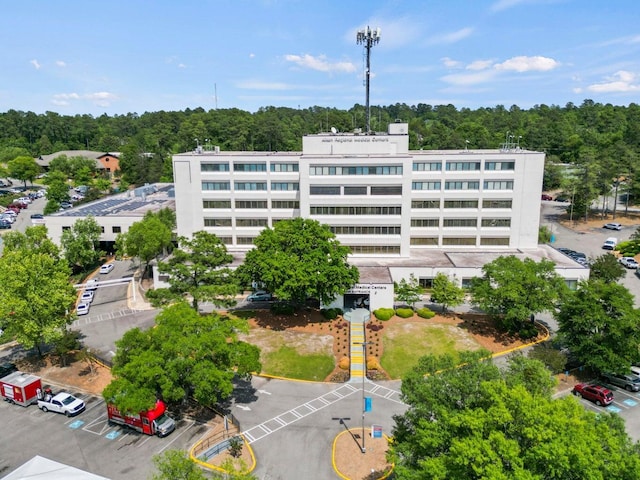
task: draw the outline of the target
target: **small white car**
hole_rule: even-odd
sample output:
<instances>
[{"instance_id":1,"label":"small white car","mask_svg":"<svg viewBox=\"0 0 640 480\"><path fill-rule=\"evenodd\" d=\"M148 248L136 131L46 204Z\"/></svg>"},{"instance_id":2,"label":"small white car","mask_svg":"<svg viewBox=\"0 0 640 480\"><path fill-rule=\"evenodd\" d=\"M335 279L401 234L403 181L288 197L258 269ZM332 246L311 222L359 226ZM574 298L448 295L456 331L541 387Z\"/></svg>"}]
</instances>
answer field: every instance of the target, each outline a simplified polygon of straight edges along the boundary
<instances>
[{"instance_id":1,"label":"small white car","mask_svg":"<svg viewBox=\"0 0 640 480\"><path fill-rule=\"evenodd\" d=\"M92 302L94 298L94 291L92 290L86 290L81 294L80 301L82 303L92 303Z\"/></svg>"},{"instance_id":2,"label":"small white car","mask_svg":"<svg viewBox=\"0 0 640 480\"><path fill-rule=\"evenodd\" d=\"M114 264L112 263L107 263L109 264L105 264L100 267L100 274L107 274L111 272L114 268Z\"/></svg>"},{"instance_id":3,"label":"small white car","mask_svg":"<svg viewBox=\"0 0 640 480\"><path fill-rule=\"evenodd\" d=\"M85 291L93 291L97 289L96 282L97 284L97 280L95 279L91 279L85 282Z\"/></svg>"},{"instance_id":4,"label":"small white car","mask_svg":"<svg viewBox=\"0 0 640 480\"><path fill-rule=\"evenodd\" d=\"M614 250L617 245L618 241L618 239L614 237L610 237L605 240L605 241L602 247L602 249L609 250Z\"/></svg>"},{"instance_id":5,"label":"small white car","mask_svg":"<svg viewBox=\"0 0 640 480\"><path fill-rule=\"evenodd\" d=\"M89 313L90 305L89 303L81 303L77 305L76 310L76 314L79 316L86 315Z\"/></svg>"},{"instance_id":6,"label":"small white car","mask_svg":"<svg viewBox=\"0 0 640 480\"><path fill-rule=\"evenodd\" d=\"M619 223L608 223L604 225L603 224L603 228L607 229L620 231L622 229L622 225Z\"/></svg>"},{"instance_id":7,"label":"small white car","mask_svg":"<svg viewBox=\"0 0 640 480\"><path fill-rule=\"evenodd\" d=\"M622 257L618 260L622 265L629 269L634 269L638 268L639 264L638 263L635 259L634 257Z\"/></svg>"},{"instance_id":8,"label":"small white car","mask_svg":"<svg viewBox=\"0 0 640 480\"><path fill-rule=\"evenodd\" d=\"M49 411L64 414L69 417L80 413L85 410L85 402L66 392L60 392L51 398L47 396L43 399L38 401L38 406L44 413Z\"/></svg>"}]
</instances>

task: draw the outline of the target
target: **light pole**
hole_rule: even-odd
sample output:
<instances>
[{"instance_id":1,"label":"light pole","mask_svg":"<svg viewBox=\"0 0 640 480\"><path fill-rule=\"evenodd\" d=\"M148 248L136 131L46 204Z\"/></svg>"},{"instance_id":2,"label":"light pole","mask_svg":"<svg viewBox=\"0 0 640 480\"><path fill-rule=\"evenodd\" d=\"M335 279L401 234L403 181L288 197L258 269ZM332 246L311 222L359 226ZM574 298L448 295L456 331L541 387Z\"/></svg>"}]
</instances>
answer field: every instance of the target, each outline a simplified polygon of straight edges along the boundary
<instances>
[{"instance_id":1,"label":"light pole","mask_svg":"<svg viewBox=\"0 0 640 480\"><path fill-rule=\"evenodd\" d=\"M365 420L366 405L365 392L365 380L367 371L366 354L366 347L373 342L363 341L365 342L354 342L355 345L362 345L363 349L363 364L362 387L362 441L361 452L364 453L366 452L365 441L365 426L364 428Z\"/></svg>"},{"instance_id":2,"label":"light pole","mask_svg":"<svg viewBox=\"0 0 640 480\"><path fill-rule=\"evenodd\" d=\"M371 47L376 44L379 43L381 34L380 28L372 29L367 26L366 28L358 31L357 34L357 44L364 44L366 49L366 68L365 72L366 98L366 135L370 134L370 104L369 100L370 82L370 57Z\"/></svg>"}]
</instances>

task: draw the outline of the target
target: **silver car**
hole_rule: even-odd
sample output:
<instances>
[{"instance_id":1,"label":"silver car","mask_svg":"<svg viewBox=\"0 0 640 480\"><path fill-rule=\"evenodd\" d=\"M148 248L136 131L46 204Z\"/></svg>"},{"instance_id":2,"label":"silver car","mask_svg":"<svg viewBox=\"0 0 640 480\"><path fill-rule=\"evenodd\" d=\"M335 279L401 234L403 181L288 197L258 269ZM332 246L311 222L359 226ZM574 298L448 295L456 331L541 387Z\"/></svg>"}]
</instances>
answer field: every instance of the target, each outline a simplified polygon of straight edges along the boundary
<instances>
[{"instance_id":1,"label":"silver car","mask_svg":"<svg viewBox=\"0 0 640 480\"><path fill-rule=\"evenodd\" d=\"M627 374L621 374L603 373L602 376L603 380L612 385L614 385L627 390L635 392L640 391L640 378L635 375Z\"/></svg>"}]
</instances>

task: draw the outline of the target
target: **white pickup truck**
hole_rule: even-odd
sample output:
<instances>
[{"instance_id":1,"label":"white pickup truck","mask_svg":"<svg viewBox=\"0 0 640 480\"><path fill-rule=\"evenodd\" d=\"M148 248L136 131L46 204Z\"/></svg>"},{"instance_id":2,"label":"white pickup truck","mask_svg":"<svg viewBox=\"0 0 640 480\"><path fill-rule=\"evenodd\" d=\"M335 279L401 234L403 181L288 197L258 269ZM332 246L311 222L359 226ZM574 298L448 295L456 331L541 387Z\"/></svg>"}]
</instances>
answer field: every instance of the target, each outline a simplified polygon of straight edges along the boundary
<instances>
[{"instance_id":1,"label":"white pickup truck","mask_svg":"<svg viewBox=\"0 0 640 480\"><path fill-rule=\"evenodd\" d=\"M53 396L46 394L43 400L38 400L38 407L44 412L48 411L65 414L68 417L76 415L85 410L85 403L81 400L65 392L61 392Z\"/></svg>"}]
</instances>

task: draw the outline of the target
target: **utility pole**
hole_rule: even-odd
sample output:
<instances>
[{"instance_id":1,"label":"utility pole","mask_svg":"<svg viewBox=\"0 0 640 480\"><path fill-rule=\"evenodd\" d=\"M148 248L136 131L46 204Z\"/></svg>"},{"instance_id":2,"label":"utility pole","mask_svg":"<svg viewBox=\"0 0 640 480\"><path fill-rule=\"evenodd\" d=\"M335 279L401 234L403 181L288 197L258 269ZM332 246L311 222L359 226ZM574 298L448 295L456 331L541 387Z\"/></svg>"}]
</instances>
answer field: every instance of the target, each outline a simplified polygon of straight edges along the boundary
<instances>
[{"instance_id":1,"label":"utility pole","mask_svg":"<svg viewBox=\"0 0 640 480\"><path fill-rule=\"evenodd\" d=\"M380 28L375 29L371 29L367 26L366 28L358 31L357 34L357 44L364 44L366 51L366 67L365 74L366 96L366 134L371 134L370 123L370 61L371 47L380 41L381 32Z\"/></svg>"}]
</instances>

